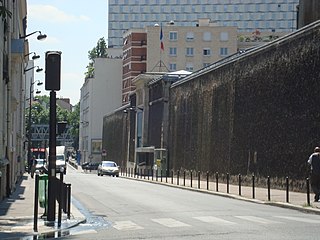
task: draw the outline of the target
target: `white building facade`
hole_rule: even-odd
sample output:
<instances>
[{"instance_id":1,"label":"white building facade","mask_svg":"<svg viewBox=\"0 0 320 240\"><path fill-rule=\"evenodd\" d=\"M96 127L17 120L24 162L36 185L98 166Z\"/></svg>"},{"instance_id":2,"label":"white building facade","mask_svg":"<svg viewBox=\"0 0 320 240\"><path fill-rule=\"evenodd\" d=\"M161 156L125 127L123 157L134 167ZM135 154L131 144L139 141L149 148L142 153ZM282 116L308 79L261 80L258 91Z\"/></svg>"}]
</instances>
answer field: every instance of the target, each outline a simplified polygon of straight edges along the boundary
<instances>
[{"instance_id":1,"label":"white building facade","mask_svg":"<svg viewBox=\"0 0 320 240\"><path fill-rule=\"evenodd\" d=\"M103 116L111 112L115 109L121 107L122 75L122 49L114 50L116 49L108 49L108 58L96 58L94 62L94 78L87 79L81 88L80 101L80 118L79 141L79 148L81 155L80 163L89 162L97 162L101 161L102 145L102 136Z\"/></svg>"}]
</instances>

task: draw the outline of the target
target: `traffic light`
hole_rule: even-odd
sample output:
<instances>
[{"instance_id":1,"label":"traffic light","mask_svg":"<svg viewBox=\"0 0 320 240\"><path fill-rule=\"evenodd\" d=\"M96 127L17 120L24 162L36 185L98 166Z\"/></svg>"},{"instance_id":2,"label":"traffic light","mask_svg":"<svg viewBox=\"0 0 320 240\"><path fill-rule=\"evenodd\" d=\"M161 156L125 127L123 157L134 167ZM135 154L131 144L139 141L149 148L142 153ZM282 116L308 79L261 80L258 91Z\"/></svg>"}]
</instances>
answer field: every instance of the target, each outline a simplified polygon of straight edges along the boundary
<instances>
[{"instance_id":1,"label":"traffic light","mask_svg":"<svg viewBox=\"0 0 320 240\"><path fill-rule=\"evenodd\" d=\"M59 91L60 89L60 82L61 82L60 78L61 72L61 52L57 51L49 51L47 52L46 53L46 59L45 78L45 89L48 90L55 90Z\"/></svg>"}]
</instances>

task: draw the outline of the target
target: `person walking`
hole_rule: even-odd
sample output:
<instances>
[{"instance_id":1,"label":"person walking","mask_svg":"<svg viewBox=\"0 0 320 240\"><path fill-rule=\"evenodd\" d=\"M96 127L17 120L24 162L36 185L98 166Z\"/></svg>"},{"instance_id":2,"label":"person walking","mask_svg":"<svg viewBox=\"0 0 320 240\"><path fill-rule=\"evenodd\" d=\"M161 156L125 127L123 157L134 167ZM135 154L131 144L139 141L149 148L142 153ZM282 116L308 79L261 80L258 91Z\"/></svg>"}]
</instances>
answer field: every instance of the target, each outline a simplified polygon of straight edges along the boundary
<instances>
[{"instance_id":1,"label":"person walking","mask_svg":"<svg viewBox=\"0 0 320 240\"><path fill-rule=\"evenodd\" d=\"M310 164L311 170L311 187L315 195L314 197L314 201L317 202L319 201L320 195L320 147L315 147L314 151L315 152L311 154L307 162Z\"/></svg>"}]
</instances>

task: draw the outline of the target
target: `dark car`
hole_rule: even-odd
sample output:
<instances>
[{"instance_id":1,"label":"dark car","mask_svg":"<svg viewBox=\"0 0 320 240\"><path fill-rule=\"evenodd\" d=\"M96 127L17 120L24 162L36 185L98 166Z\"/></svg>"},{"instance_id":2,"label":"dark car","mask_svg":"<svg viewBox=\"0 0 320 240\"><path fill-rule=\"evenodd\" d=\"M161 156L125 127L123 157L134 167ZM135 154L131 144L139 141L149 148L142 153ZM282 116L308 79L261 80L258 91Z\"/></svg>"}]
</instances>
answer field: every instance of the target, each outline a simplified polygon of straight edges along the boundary
<instances>
[{"instance_id":1,"label":"dark car","mask_svg":"<svg viewBox=\"0 0 320 240\"><path fill-rule=\"evenodd\" d=\"M87 170L85 171L89 170L89 171L93 170L97 170L99 165L99 163L95 162L87 162L85 163L84 163L81 165L83 170Z\"/></svg>"}]
</instances>

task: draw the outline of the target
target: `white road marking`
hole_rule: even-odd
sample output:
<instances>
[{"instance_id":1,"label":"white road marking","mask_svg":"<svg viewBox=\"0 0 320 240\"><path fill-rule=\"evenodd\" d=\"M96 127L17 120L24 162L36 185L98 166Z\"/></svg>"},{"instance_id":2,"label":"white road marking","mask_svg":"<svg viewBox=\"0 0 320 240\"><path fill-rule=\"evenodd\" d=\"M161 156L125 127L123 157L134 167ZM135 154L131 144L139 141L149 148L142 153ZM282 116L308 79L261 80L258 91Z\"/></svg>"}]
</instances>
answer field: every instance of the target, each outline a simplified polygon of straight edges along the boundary
<instances>
[{"instance_id":1,"label":"white road marking","mask_svg":"<svg viewBox=\"0 0 320 240\"><path fill-rule=\"evenodd\" d=\"M309 223L319 224L320 222L319 220L310 219L306 218L298 217L282 216L275 216L275 217L289 220L296 221L300 222Z\"/></svg>"},{"instance_id":2,"label":"white road marking","mask_svg":"<svg viewBox=\"0 0 320 240\"><path fill-rule=\"evenodd\" d=\"M236 216L234 217L242 219L244 220L253 222L257 223L266 224L273 224L277 223L277 224L281 222L279 222L270 220L254 216Z\"/></svg>"},{"instance_id":3,"label":"white road marking","mask_svg":"<svg viewBox=\"0 0 320 240\"><path fill-rule=\"evenodd\" d=\"M131 221L116 221L114 225L113 226L115 229L120 230L137 230L144 229L144 228L138 225Z\"/></svg>"},{"instance_id":4,"label":"white road marking","mask_svg":"<svg viewBox=\"0 0 320 240\"><path fill-rule=\"evenodd\" d=\"M76 233L71 233L72 236L86 234L95 234L98 232L94 230L83 230L85 231L74 232Z\"/></svg>"},{"instance_id":5,"label":"white road marking","mask_svg":"<svg viewBox=\"0 0 320 240\"><path fill-rule=\"evenodd\" d=\"M212 216L201 216L199 217L193 217L193 218L201 221L206 223L223 224L236 224L236 223L229 221L219 218Z\"/></svg>"},{"instance_id":6,"label":"white road marking","mask_svg":"<svg viewBox=\"0 0 320 240\"><path fill-rule=\"evenodd\" d=\"M171 218L162 218L158 219L150 219L154 222L158 223L162 225L170 228L181 227L187 227L191 226L187 224L176 220Z\"/></svg>"}]
</instances>

